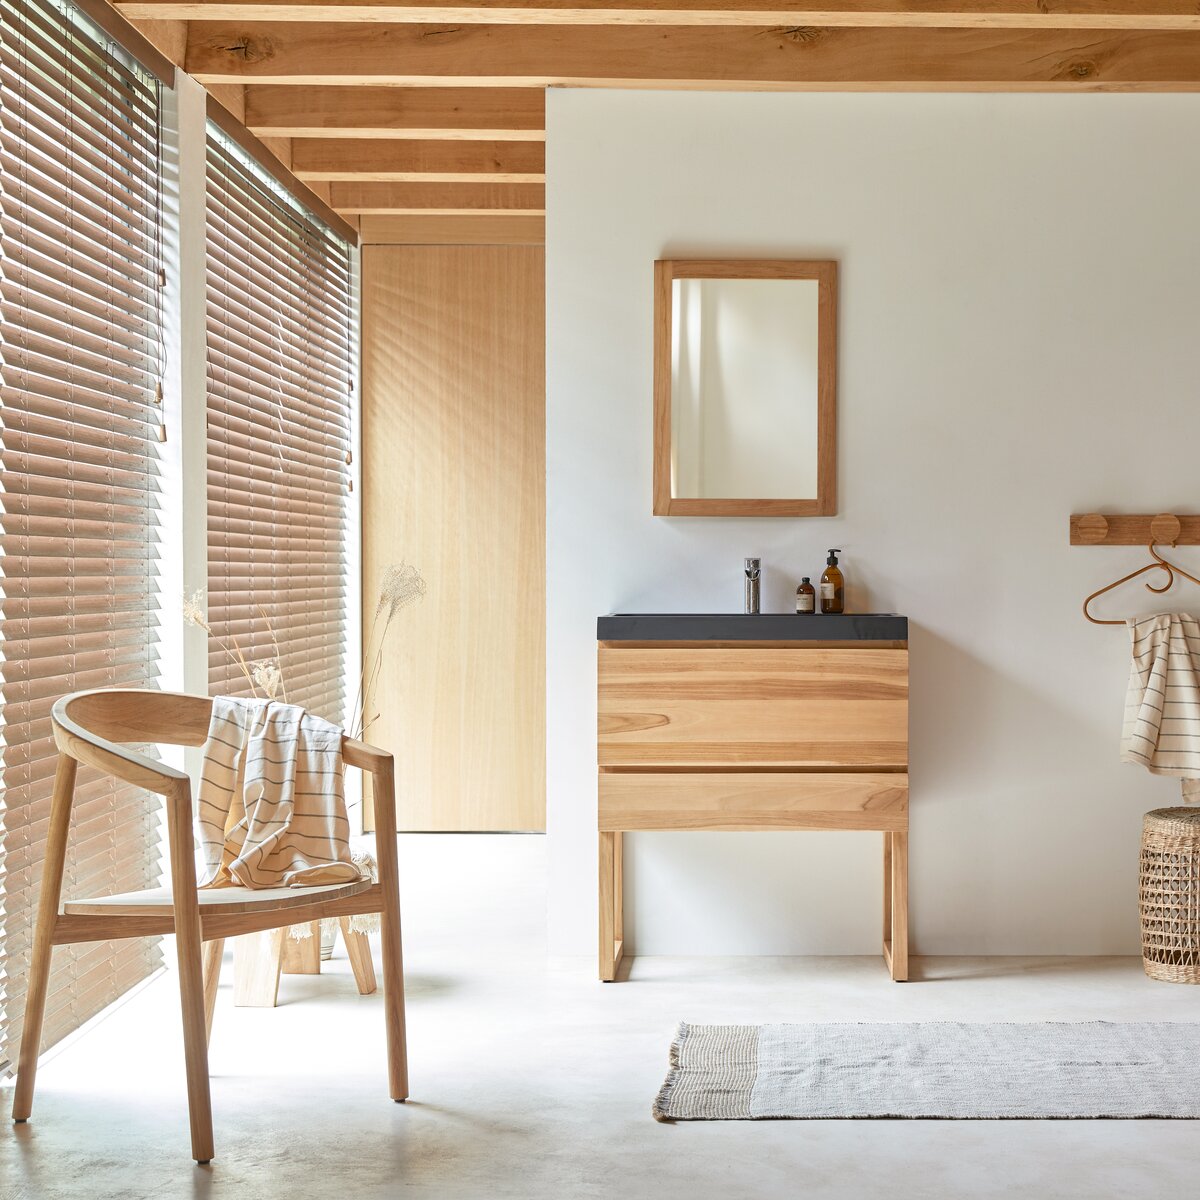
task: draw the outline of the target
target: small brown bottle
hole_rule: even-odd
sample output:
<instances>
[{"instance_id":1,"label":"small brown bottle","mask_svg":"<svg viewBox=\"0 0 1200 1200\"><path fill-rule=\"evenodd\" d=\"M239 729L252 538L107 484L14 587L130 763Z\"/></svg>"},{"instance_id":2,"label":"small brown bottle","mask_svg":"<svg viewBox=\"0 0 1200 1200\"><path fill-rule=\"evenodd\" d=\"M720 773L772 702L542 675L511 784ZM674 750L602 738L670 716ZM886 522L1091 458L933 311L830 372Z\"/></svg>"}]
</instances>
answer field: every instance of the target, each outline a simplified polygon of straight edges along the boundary
<instances>
[{"instance_id":1,"label":"small brown bottle","mask_svg":"<svg viewBox=\"0 0 1200 1200\"><path fill-rule=\"evenodd\" d=\"M796 592L796 614L814 614L816 609L816 593L810 579L807 575L797 587Z\"/></svg>"},{"instance_id":2,"label":"small brown bottle","mask_svg":"<svg viewBox=\"0 0 1200 1200\"><path fill-rule=\"evenodd\" d=\"M838 565L838 555L842 552L838 549L830 549L828 553L827 565L821 576L820 583L820 604L822 613L844 613L844 576Z\"/></svg>"}]
</instances>

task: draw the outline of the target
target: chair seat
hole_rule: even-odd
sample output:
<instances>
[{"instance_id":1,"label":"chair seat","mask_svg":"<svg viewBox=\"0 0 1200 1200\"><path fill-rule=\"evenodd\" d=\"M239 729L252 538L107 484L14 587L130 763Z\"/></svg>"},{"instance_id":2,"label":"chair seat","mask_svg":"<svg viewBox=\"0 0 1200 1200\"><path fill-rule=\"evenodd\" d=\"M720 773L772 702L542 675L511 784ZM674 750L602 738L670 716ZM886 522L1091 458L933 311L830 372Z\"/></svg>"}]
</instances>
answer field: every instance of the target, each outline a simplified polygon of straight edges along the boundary
<instances>
[{"instance_id":1,"label":"chair seat","mask_svg":"<svg viewBox=\"0 0 1200 1200\"><path fill-rule=\"evenodd\" d=\"M317 901L340 899L360 894L376 886L369 878L348 883L302 887L284 887L265 889L234 887L197 890L200 912L209 915L277 911L303 907ZM170 916L173 912L171 888L157 888L108 896L67 901L63 906L63 915L132 916Z\"/></svg>"}]
</instances>

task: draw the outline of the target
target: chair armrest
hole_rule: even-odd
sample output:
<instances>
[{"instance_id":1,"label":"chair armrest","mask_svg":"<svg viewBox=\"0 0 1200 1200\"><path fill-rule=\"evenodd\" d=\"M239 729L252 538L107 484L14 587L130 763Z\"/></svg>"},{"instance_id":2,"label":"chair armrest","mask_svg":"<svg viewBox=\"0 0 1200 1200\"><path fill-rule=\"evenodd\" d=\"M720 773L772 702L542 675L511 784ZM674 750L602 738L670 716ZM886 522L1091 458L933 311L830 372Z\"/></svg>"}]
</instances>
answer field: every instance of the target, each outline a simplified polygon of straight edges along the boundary
<instances>
[{"instance_id":1,"label":"chair armrest","mask_svg":"<svg viewBox=\"0 0 1200 1200\"><path fill-rule=\"evenodd\" d=\"M345 736L342 742L343 759L346 763L372 774L381 767L392 762L393 758L391 753L358 740Z\"/></svg>"},{"instance_id":2,"label":"chair armrest","mask_svg":"<svg viewBox=\"0 0 1200 1200\"><path fill-rule=\"evenodd\" d=\"M382 833L391 835L393 842L397 829L395 809L394 774L394 761L392 753L345 736L342 743L343 760L350 765L361 769L371 775L376 835Z\"/></svg>"}]
</instances>

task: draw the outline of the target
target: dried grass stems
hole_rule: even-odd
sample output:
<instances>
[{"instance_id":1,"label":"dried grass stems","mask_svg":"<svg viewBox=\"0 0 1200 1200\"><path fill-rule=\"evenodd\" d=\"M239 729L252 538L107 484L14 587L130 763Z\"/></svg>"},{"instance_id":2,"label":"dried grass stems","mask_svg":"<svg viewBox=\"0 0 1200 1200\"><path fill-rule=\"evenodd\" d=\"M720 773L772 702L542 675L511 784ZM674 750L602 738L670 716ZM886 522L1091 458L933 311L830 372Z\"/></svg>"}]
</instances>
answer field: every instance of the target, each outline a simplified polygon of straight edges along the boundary
<instances>
[{"instance_id":1,"label":"dried grass stems","mask_svg":"<svg viewBox=\"0 0 1200 1200\"><path fill-rule=\"evenodd\" d=\"M185 624L201 629L214 641L237 666L246 680L254 698L279 699L286 703L287 698L280 658L278 640L269 617L263 608L258 609L271 640L275 658L248 660L235 636L227 641L218 636L211 627L203 607L203 590L197 590L189 596L184 594L182 607Z\"/></svg>"},{"instance_id":2,"label":"dried grass stems","mask_svg":"<svg viewBox=\"0 0 1200 1200\"><path fill-rule=\"evenodd\" d=\"M427 584L416 567L402 563L388 567L382 579L379 597L364 648L361 672L350 725L353 737L362 738L379 714L375 713L368 718L367 713L370 709L382 664L385 644L392 621L400 610L418 601L426 594Z\"/></svg>"},{"instance_id":3,"label":"dried grass stems","mask_svg":"<svg viewBox=\"0 0 1200 1200\"><path fill-rule=\"evenodd\" d=\"M388 567L384 574L379 597L364 648L357 693L348 728L354 738L362 738L379 713L368 716L382 666L385 646L392 621L400 610L421 599L427 591L426 582L415 567L402 563ZM254 698L278 699L287 702L278 640L267 613L260 606L258 610L272 643L274 658L249 660L235 636L224 640L213 631L203 607L203 590L183 597L182 611L185 623L203 630L237 666L247 683Z\"/></svg>"}]
</instances>

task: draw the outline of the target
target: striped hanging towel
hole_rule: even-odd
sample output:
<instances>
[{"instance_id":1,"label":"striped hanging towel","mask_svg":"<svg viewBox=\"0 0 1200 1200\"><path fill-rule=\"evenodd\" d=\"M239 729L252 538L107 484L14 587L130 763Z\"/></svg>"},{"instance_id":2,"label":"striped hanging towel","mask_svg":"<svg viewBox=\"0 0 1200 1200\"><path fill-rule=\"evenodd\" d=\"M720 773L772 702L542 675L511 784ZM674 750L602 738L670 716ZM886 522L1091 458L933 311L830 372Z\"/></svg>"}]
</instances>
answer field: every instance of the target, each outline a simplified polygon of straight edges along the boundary
<instances>
[{"instance_id":1,"label":"striped hanging towel","mask_svg":"<svg viewBox=\"0 0 1200 1200\"><path fill-rule=\"evenodd\" d=\"M1132 660L1126 702L1120 761L1142 764L1152 773L1180 777L1184 803L1200 800L1200 621L1187 614L1174 613L1127 619L1132 645Z\"/></svg>"},{"instance_id":2,"label":"striped hanging towel","mask_svg":"<svg viewBox=\"0 0 1200 1200\"><path fill-rule=\"evenodd\" d=\"M341 730L295 705L215 696L198 795L197 821L202 860L200 887L242 886L254 889L353 882L361 876L348 846L349 825L344 798Z\"/></svg>"}]
</instances>

